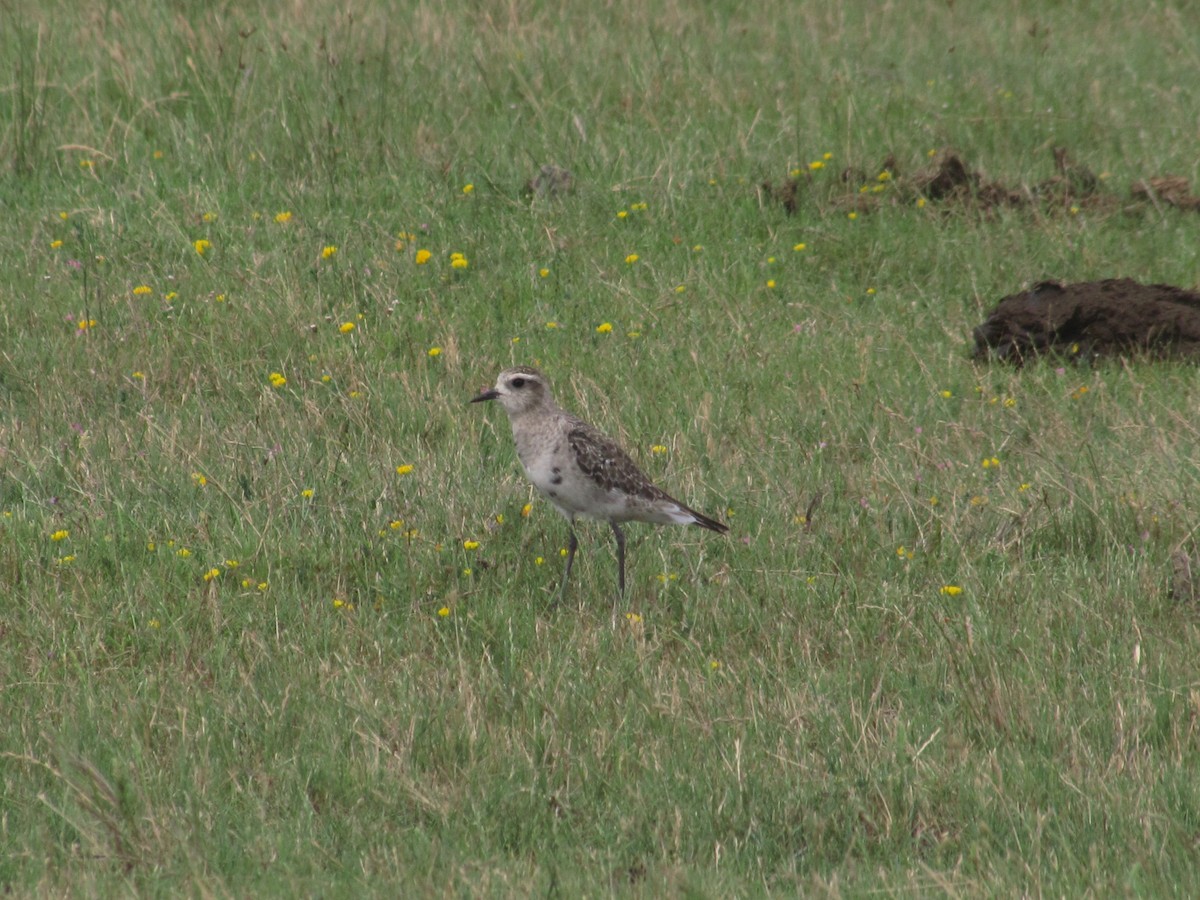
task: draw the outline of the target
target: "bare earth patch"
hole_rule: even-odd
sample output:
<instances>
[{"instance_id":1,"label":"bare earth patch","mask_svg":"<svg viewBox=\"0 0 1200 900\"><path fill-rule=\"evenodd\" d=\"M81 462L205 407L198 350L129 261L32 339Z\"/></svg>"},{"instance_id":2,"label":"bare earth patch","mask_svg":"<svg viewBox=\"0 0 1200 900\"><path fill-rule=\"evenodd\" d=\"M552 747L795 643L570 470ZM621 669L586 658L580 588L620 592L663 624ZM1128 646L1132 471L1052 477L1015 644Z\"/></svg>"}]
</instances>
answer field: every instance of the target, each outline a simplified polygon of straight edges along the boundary
<instances>
[{"instance_id":1,"label":"bare earth patch","mask_svg":"<svg viewBox=\"0 0 1200 900\"><path fill-rule=\"evenodd\" d=\"M912 172L902 172L894 154L889 154L880 165L871 169L850 165L839 174L845 191L819 202L835 211L868 213L887 205L906 205L919 200L937 211L967 210L986 215L1002 209L1078 212L1084 211L1136 213L1143 210L1170 207L1188 211L1200 211L1200 198L1192 194L1188 178L1171 175L1146 177L1132 183L1127 200L1106 186L1104 178L1074 160L1065 147L1053 147L1055 174L1035 184L1007 183L987 176L950 149L942 152L927 166ZM801 199L814 183L812 172L776 184L768 180L758 186L760 201L780 203L789 214L797 213Z\"/></svg>"},{"instance_id":2,"label":"bare earth patch","mask_svg":"<svg viewBox=\"0 0 1200 900\"><path fill-rule=\"evenodd\" d=\"M974 332L976 358L993 357L1019 365L1043 355L1066 355L1086 358L1136 352L1158 357L1200 359L1200 293L1164 284L1145 285L1128 278L1066 284L1050 281L1040 282L1027 290L1004 297Z\"/></svg>"}]
</instances>

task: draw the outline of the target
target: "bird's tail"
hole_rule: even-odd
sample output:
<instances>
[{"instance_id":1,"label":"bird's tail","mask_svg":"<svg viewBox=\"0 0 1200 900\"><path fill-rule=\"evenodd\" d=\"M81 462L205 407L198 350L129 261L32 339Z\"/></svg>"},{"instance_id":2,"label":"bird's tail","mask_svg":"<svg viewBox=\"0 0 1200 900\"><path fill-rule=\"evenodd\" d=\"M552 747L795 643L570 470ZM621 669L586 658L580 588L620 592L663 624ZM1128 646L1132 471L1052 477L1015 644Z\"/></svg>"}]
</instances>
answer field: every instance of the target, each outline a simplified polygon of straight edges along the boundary
<instances>
[{"instance_id":1,"label":"bird's tail","mask_svg":"<svg viewBox=\"0 0 1200 900\"><path fill-rule=\"evenodd\" d=\"M689 508L684 507L684 510L692 516L692 524L708 529L721 534L727 533L730 530L728 526L716 520L706 516Z\"/></svg>"}]
</instances>

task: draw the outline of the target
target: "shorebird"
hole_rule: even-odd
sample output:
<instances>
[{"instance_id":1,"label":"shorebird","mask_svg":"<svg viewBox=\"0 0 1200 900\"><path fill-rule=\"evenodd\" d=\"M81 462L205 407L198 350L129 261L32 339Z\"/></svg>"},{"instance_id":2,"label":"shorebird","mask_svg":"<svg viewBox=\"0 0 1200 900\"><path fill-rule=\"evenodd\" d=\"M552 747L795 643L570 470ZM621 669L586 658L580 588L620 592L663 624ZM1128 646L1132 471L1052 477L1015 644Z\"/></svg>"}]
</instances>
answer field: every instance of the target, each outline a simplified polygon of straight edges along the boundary
<instances>
[{"instance_id":1,"label":"shorebird","mask_svg":"<svg viewBox=\"0 0 1200 900\"><path fill-rule=\"evenodd\" d=\"M567 559L559 591L560 601L565 591L578 543L574 526L577 515L608 522L616 538L620 595L625 593L625 536L618 523L633 521L661 524L695 525L725 534L729 527L684 505L653 484L614 440L557 405L545 377L537 369L521 366L502 370L493 388L481 392L471 403L498 400L508 414L519 459L530 481L568 521L569 535Z\"/></svg>"}]
</instances>

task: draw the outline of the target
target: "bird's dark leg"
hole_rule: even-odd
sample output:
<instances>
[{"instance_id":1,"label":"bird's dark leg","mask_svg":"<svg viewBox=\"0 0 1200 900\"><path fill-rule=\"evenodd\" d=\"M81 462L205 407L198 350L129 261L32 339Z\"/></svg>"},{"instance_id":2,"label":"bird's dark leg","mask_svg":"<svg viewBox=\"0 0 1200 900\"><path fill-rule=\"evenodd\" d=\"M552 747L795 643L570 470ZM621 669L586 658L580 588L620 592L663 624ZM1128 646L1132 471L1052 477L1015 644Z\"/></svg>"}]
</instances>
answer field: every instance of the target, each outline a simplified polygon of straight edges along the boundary
<instances>
[{"instance_id":1,"label":"bird's dark leg","mask_svg":"<svg viewBox=\"0 0 1200 900\"><path fill-rule=\"evenodd\" d=\"M616 538L617 546L617 555L619 574L619 593L622 598L625 592L625 537L622 531L615 522L610 522L612 529Z\"/></svg>"},{"instance_id":2,"label":"bird's dark leg","mask_svg":"<svg viewBox=\"0 0 1200 900\"><path fill-rule=\"evenodd\" d=\"M569 523L569 537L567 558L559 593L559 602L561 602L564 596L567 583L571 570L578 543L573 524Z\"/></svg>"}]
</instances>

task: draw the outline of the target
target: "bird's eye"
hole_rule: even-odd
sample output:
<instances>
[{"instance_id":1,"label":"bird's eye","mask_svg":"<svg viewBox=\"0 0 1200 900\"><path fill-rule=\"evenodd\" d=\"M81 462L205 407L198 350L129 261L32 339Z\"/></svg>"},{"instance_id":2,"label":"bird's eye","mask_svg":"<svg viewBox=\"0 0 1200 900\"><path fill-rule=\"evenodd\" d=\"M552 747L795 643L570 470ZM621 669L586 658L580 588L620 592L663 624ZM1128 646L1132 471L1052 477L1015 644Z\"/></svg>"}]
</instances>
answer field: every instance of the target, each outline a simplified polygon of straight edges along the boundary
<instances>
[{"instance_id":1,"label":"bird's eye","mask_svg":"<svg viewBox=\"0 0 1200 900\"><path fill-rule=\"evenodd\" d=\"M513 388L519 389L525 386L526 382L526 379L520 377L513 379L510 383Z\"/></svg>"}]
</instances>

